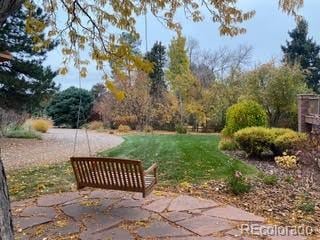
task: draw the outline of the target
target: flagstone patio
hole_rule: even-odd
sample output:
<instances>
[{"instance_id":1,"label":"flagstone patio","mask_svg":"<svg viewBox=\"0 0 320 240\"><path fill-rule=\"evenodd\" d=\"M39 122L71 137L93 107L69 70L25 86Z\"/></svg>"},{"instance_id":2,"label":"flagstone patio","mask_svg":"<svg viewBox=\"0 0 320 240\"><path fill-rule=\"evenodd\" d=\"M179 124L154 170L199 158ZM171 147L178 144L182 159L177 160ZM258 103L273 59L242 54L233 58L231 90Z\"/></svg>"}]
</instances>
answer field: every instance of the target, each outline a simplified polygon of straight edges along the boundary
<instances>
[{"instance_id":1,"label":"flagstone patio","mask_svg":"<svg viewBox=\"0 0 320 240\"><path fill-rule=\"evenodd\" d=\"M73 192L42 196L36 199L31 199L24 201L11 203L14 216L14 223L16 234L16 239L70 239L93 240L112 239L116 240L143 239L206 240L266 239L258 236L241 236L240 224L257 224L266 225L264 218L234 207L216 202L184 195L178 195L173 193L155 192L143 200L140 194L115 191L94 190L90 191ZM303 237L291 238L290 239L300 240L307 239ZM288 239L283 237L276 237L268 239Z\"/></svg>"}]
</instances>

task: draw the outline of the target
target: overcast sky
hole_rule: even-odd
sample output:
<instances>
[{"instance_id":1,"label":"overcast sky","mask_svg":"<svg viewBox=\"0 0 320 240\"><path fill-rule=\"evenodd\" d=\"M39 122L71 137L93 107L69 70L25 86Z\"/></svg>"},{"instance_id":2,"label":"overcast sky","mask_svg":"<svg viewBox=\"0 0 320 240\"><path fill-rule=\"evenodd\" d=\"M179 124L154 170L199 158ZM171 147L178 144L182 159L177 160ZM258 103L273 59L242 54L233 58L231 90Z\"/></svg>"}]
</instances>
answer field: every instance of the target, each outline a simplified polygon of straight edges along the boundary
<instances>
[{"instance_id":1,"label":"overcast sky","mask_svg":"<svg viewBox=\"0 0 320 240\"><path fill-rule=\"evenodd\" d=\"M253 9L257 11L254 18L244 24L247 29L247 33L243 35L235 37L220 37L218 30L218 25L213 23L208 16L203 22L197 23L193 23L182 16L178 16L178 20L182 23L183 28L183 32L186 37L192 37L198 40L201 48L214 50L224 46L234 49L241 45L249 45L253 47L252 58L252 65L266 62L272 58L281 59L281 51L280 47L288 37L288 31L295 27L294 18L281 12L278 8L278 0L240 0L239 6L245 10ZM320 44L320 13L319 15L320 4L320 0L305 0L305 4L300 12L309 23L309 34ZM160 41L168 45L174 33L165 28L155 19L150 15L148 15L148 46L151 47L155 41ZM55 81L60 84L62 89L66 88L73 85L78 86L78 74L76 70L71 68L68 74L64 76L57 76ZM95 70L94 65L88 67L88 77L82 81L83 87L90 89L95 83L102 82L101 73ZM47 64L55 70L59 68L62 57L62 55L57 48L48 55ZM141 35L142 41L142 51L145 52L145 43L144 18L137 20L137 27Z\"/></svg>"}]
</instances>

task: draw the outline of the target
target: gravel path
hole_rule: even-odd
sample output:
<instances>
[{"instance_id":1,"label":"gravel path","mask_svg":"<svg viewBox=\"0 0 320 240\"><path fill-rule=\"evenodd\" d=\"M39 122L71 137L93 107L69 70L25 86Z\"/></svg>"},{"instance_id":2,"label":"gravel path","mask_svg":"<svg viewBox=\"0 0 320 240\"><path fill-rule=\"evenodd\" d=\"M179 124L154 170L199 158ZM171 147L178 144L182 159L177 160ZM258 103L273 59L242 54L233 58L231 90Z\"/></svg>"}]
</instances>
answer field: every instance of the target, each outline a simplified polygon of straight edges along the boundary
<instances>
[{"instance_id":1,"label":"gravel path","mask_svg":"<svg viewBox=\"0 0 320 240\"><path fill-rule=\"evenodd\" d=\"M43 164L50 164L58 162L67 161L73 154L74 139L76 130L72 129L50 129L47 134L43 134L43 140L25 139L0 139L0 145L2 152L2 159L7 170L23 168ZM117 146L123 142L123 138L117 136L104 133L99 133L92 131L88 132L92 154ZM78 138L75 156L88 156L89 154L85 132L84 130L78 130Z\"/></svg>"}]
</instances>

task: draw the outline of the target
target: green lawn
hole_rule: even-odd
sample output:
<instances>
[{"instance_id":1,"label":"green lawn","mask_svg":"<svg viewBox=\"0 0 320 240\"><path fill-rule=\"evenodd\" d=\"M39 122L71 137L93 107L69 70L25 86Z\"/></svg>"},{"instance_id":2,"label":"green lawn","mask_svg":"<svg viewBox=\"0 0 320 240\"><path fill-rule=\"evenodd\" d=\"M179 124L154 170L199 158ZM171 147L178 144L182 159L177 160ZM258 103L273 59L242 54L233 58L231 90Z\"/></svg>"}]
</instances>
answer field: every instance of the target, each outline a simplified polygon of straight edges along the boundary
<instances>
[{"instance_id":1,"label":"green lawn","mask_svg":"<svg viewBox=\"0 0 320 240\"><path fill-rule=\"evenodd\" d=\"M236 170L240 171L244 174L252 174L256 172L255 168L238 160L232 159L218 150L219 137L215 135L134 135L125 137L126 141L116 148L101 153L102 156L107 156L129 158L142 160L145 167L149 167L152 163L156 162L159 166L160 180L163 182L171 182L175 183L180 181L197 182L210 179L219 179L228 177Z\"/></svg>"},{"instance_id":2,"label":"green lawn","mask_svg":"<svg viewBox=\"0 0 320 240\"><path fill-rule=\"evenodd\" d=\"M156 161L159 167L160 184L173 184L184 181L195 183L210 179L223 179L229 176L236 170L240 171L245 175L250 174L254 174L258 171L253 167L238 160L233 160L218 150L219 137L214 135L134 135L125 137L126 141L118 147L108 151L102 152L101 155L106 156L120 157L136 159L141 159L146 168ZM69 163L63 163L61 164L47 165L9 172L8 177L9 187L12 200L18 200L37 196L43 194L55 192L75 190L75 182L72 169Z\"/></svg>"}]
</instances>

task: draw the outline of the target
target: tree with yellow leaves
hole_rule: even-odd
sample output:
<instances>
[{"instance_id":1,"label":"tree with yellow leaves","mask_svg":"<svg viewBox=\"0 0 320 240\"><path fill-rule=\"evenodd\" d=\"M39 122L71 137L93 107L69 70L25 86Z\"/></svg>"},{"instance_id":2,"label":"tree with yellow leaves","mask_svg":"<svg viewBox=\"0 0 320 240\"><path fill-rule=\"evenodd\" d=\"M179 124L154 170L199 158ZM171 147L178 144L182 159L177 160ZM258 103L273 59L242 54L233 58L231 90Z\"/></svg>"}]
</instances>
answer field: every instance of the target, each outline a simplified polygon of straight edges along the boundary
<instances>
[{"instance_id":1,"label":"tree with yellow leaves","mask_svg":"<svg viewBox=\"0 0 320 240\"><path fill-rule=\"evenodd\" d=\"M180 125L184 124L186 107L186 103L189 102L190 96L190 91L192 87L196 84L196 80L193 75L190 69L190 65L186 50L186 39L179 34L176 38L173 38L169 47L168 55L169 57L169 66L166 72L166 77L169 82L172 89L177 95L179 100L180 116Z\"/></svg>"},{"instance_id":2,"label":"tree with yellow leaves","mask_svg":"<svg viewBox=\"0 0 320 240\"><path fill-rule=\"evenodd\" d=\"M63 46L62 51L65 57L62 62L65 66L61 68L61 73L66 73L71 60L79 68L82 77L86 75L86 66L88 63L87 59L80 58L79 52L84 49L90 49L91 59L95 61L98 69L104 70L107 62L115 62L120 66L127 63L143 70L149 68L147 63L142 58L131 51L127 44L121 41L121 35L117 33L125 31L135 38L139 38L139 34L136 28L136 19L148 11L166 26L170 29L179 32L181 31L181 26L175 17L179 9L184 9L187 18L195 22L203 21L205 12L210 14L212 21L219 24L219 30L222 35L234 36L240 34L245 33L246 29L240 24L254 17L255 11L244 11L237 6L238 0L142 0L138 1L134 0L113 1L97 0L75 0L71 1L63 0L44 0L36 3L41 5L49 15L49 21L45 24L34 17L34 13L36 8L34 1L30 0L25 1L19 0L2 0L0 6L0 25L4 22L7 17L17 10L24 4L29 10L29 17L26 23L28 31L33 34L33 38L39 47L46 45L49 41L39 39L38 33L43 31L47 26L48 38L59 39ZM303 5L303 0L278 0L280 8L287 13L293 15L297 15L297 10ZM104 78L109 79L106 73Z\"/></svg>"}]
</instances>

